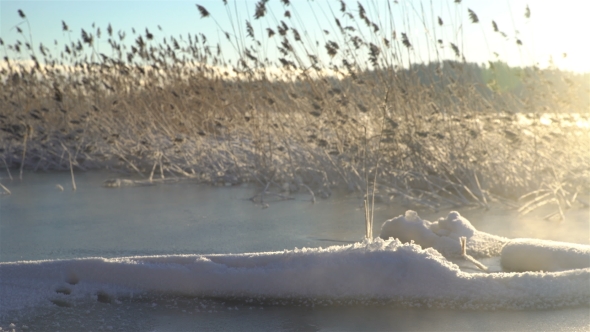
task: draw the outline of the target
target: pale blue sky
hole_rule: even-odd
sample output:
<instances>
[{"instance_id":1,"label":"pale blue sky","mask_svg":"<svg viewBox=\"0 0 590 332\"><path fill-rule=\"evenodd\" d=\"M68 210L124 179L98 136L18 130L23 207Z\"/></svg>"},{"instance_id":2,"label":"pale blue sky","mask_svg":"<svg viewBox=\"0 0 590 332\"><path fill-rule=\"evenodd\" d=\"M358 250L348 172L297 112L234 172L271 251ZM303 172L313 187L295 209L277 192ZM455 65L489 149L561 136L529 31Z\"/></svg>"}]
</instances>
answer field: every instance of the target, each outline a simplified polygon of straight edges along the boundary
<instances>
[{"instance_id":1,"label":"pale blue sky","mask_svg":"<svg viewBox=\"0 0 590 332\"><path fill-rule=\"evenodd\" d=\"M537 61L544 68L551 56L558 67L563 69L590 72L590 49L587 45L587 35L590 30L590 2L575 0L496 1L464 0L459 6L451 0L433 0L415 1L399 0L400 4L392 4L398 33L404 32L402 16L410 17L411 31L406 31L423 60L429 60L426 43L418 41L425 36L424 29L418 19L421 2L424 6L427 18L431 16L429 3L433 4L434 17L441 16L445 24L444 28L434 27L438 37L450 41L463 23L465 53L467 60L480 63L495 59L493 52L500 53L500 59L515 65L529 65ZM22 21L17 14L17 9L22 9L30 22L34 44L37 49L39 41L53 50L53 40L58 40L60 52L69 36L62 31L61 21L65 20L72 32L72 40L78 40L81 28L92 33L91 23L101 28L103 36L98 45L101 52L110 50L106 42L106 26L111 23L115 32L121 30L126 31L130 42L135 38L131 33L132 26L140 33L144 33L146 27L154 34L157 40L170 35L204 33L213 45L222 34L212 19L201 19L195 4L203 5L214 16L225 31L232 32L222 0L166 1L26 1L10 1L0 0L0 36L6 43L14 43L18 36L13 26ZM325 37L320 29L334 30L335 25L329 11L327 20L320 9L327 10L326 3L330 3L338 16L339 1L322 1L292 0L292 11L298 14L313 40L319 40L322 46ZM275 27L285 10L278 0L269 0L276 17L269 16L257 21L252 19L256 1L237 0L239 31L245 33L244 22L248 17L258 33L268 26ZM383 15L386 0L363 0L369 16L375 20L378 15ZM491 19L512 38L507 42L492 30ZM467 12L468 8L476 12L480 20L479 26L469 22ZM356 1L345 1L353 15L358 16ZM525 45L519 50L514 41L515 30L519 30L519 37ZM527 3L532 11L530 20L523 18ZM273 50L275 45L269 42L266 47ZM379 8L379 13L373 11L369 8ZM223 51L232 52L228 45ZM229 0L230 5L234 6L234 0ZM450 55L452 51L447 47L446 51ZM159 24L164 31L157 30ZM0 54L4 55L4 50L0 48ZM26 30L26 24L20 27ZM427 27L432 30L432 23ZM326 52L321 45L321 52Z\"/></svg>"}]
</instances>

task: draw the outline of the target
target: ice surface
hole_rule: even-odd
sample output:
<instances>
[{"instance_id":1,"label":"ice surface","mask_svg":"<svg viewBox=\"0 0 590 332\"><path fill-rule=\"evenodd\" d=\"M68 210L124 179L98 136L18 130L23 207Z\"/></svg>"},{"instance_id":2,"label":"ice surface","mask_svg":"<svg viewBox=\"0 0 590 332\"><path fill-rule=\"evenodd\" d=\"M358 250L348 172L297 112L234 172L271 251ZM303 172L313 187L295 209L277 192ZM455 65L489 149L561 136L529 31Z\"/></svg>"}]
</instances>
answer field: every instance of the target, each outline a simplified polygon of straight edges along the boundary
<instances>
[{"instance_id":1,"label":"ice surface","mask_svg":"<svg viewBox=\"0 0 590 332\"><path fill-rule=\"evenodd\" d=\"M150 256L146 257L97 258L0 263L0 319L43 306L69 306L81 301L109 301L141 294L259 298L364 300L391 303L403 306L493 309L551 308L590 304L590 268L553 272L499 273L465 273L433 248L424 249L415 244L403 243L396 239L378 239L350 245L243 254ZM455 215L440 223L441 229L451 228L450 232L467 232L469 228L451 229L465 221Z\"/></svg>"}]
</instances>

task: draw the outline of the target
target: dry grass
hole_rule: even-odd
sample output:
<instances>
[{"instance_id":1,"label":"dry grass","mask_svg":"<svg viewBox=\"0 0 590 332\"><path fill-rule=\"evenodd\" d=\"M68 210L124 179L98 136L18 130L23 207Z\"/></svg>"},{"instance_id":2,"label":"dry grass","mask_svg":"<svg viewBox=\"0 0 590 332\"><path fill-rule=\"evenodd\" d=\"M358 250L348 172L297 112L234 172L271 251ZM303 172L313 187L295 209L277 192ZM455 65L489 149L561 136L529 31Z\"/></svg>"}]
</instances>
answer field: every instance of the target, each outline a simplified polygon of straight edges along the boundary
<instances>
[{"instance_id":1,"label":"dry grass","mask_svg":"<svg viewBox=\"0 0 590 332\"><path fill-rule=\"evenodd\" d=\"M22 31L13 45L2 41L6 57L0 76L0 156L6 169L55 170L107 169L131 172L151 181L156 177L196 178L204 182L225 185L256 181L265 189L260 198L271 189L310 192L312 197L329 197L334 187L357 191L378 200L390 200L435 209L475 204L486 208L493 201L522 205L523 213L545 204L556 203L560 209L586 203L590 187L589 127L577 126L576 121L589 124L588 77L551 69L511 68L497 61L484 67L466 62L456 41L446 41L457 58L452 61L441 57L427 65L420 64L407 34L400 29L393 36L380 29L382 17L373 22L364 8L342 11L351 15L346 26L341 21L318 48L305 29L287 18L257 34L248 21L243 39L228 34L241 58L233 71L216 70L230 65L204 35L189 35L184 41L171 37L156 43L151 32L134 35L135 43L108 27L101 37L109 39L110 52L98 53L94 45L101 33L83 31L80 39L66 46L58 56L42 45L28 48L33 38ZM263 47L273 41L277 46L277 58L268 59ZM255 19L269 14L262 1L256 7ZM206 21L213 19L201 5L197 9ZM478 25L476 14L469 9L471 21ZM296 8L289 6L289 15L297 15ZM433 40L431 47L440 48L442 43ZM376 178L375 191L367 185Z\"/></svg>"}]
</instances>

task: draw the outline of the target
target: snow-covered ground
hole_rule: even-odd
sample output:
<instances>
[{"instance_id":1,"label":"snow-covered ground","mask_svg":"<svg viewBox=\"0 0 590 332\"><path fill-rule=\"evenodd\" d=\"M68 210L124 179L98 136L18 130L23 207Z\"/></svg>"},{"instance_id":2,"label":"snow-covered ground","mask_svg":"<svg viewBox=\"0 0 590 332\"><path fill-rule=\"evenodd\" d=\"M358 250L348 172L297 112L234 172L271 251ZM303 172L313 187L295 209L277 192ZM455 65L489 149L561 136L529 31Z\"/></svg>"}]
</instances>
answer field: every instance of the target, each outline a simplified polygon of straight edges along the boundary
<instances>
[{"instance_id":1,"label":"snow-covered ground","mask_svg":"<svg viewBox=\"0 0 590 332\"><path fill-rule=\"evenodd\" d=\"M509 244L503 253L514 258L523 247L523 243L479 232L465 219L455 212L434 223L421 220L416 213L409 212L384 224L383 231L391 230L396 223L398 232L405 225L411 230L399 236L403 241L416 236L415 243L403 243L397 239L377 239L348 245L241 254L145 256L141 257L93 258L0 263L0 320L41 307L55 306L75 306L86 301L115 302L136 296L165 295L183 295L205 297L226 297L248 301L252 299L287 299L295 303L312 299L354 304L365 303L391 303L404 307L426 307L476 309L539 309L586 305L590 305L590 268L586 267L549 272L495 273L466 273L443 255L452 256L460 250L459 241L452 239L458 235L467 237L468 253L478 257L500 254L499 243ZM572 254L563 253L563 242L553 249L560 251L559 258L588 255L588 246L576 246ZM550 241L544 241L542 249L547 251Z\"/></svg>"}]
</instances>

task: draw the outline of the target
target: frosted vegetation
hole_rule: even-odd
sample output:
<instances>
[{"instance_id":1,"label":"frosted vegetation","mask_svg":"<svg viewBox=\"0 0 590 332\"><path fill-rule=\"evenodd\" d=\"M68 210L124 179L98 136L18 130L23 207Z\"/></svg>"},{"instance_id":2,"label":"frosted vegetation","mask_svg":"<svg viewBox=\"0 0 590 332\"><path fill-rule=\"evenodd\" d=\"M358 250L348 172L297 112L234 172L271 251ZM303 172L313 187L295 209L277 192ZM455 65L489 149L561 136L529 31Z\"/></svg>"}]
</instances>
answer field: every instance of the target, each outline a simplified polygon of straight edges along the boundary
<instances>
[{"instance_id":1,"label":"frosted vegetation","mask_svg":"<svg viewBox=\"0 0 590 332\"><path fill-rule=\"evenodd\" d=\"M376 197L434 210L467 205L487 206L494 201L521 207L523 214L549 203L558 208L549 217L563 218L565 209L588 204L590 158L589 151L588 77L551 68L512 68L500 61L472 64L462 55L461 30L456 21L446 22L439 16L403 9L407 19L416 19L435 34L421 37L434 52L429 55L417 54L407 33L407 22L396 22L390 13L345 2L331 4L332 17L320 41L313 40L298 17L296 5L284 0L272 10L264 0L255 5L255 14L246 20L245 31L223 31L222 35L232 46L237 59L223 53L213 37L199 34L156 39L150 30L116 31L116 27L91 27L75 33L62 21L63 31L72 41L55 49L33 43L34 32L27 30L28 17L22 12L16 35L0 42L5 56L0 75L0 162L8 169L31 170L70 170L111 169L129 172L150 182L173 178L195 178L211 184L231 185L247 182L259 183L268 192L308 192L313 196L328 197L334 188L364 192L376 178ZM486 30L489 38L506 38L506 47L526 48L522 41L491 22L480 22L475 12L454 4L456 18L468 15L471 24L465 28ZM194 8L209 25L217 22L204 6ZM455 31L454 39L442 40L442 29ZM97 49L96 42L107 39L110 49ZM245 23L233 21L235 30Z\"/></svg>"}]
</instances>

